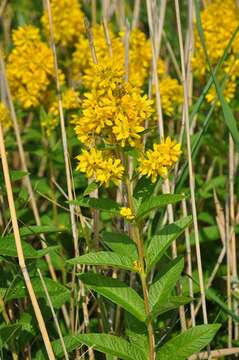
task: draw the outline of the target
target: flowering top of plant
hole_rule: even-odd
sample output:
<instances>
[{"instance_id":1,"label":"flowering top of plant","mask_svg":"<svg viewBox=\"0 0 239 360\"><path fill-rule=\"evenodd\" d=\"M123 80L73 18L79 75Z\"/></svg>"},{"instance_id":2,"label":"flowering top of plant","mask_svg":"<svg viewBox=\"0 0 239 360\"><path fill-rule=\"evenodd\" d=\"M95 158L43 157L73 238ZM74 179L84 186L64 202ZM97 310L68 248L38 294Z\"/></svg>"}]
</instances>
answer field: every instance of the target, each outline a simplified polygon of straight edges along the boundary
<instances>
[{"instance_id":1,"label":"flowering top of plant","mask_svg":"<svg viewBox=\"0 0 239 360\"><path fill-rule=\"evenodd\" d=\"M176 163L178 161L181 154L181 146L169 137L168 137L159 144L153 144L153 150L149 150L141 156L139 163L139 173L142 175L146 175L147 177L151 177L152 183L156 182L158 175L163 177L167 176L168 172Z\"/></svg>"},{"instance_id":2,"label":"flowering top of plant","mask_svg":"<svg viewBox=\"0 0 239 360\"><path fill-rule=\"evenodd\" d=\"M0 122L2 126L5 131L9 129L11 126L11 120L8 108L6 106L3 102L0 102Z\"/></svg>"},{"instance_id":3,"label":"flowering top of plant","mask_svg":"<svg viewBox=\"0 0 239 360\"><path fill-rule=\"evenodd\" d=\"M84 27L83 14L80 8L79 0L51 0L51 7L52 19L54 27L54 37L55 41L64 47L73 45L74 40L84 31ZM42 23L44 27L47 34L49 34L49 25L48 14L46 10L42 18Z\"/></svg>"},{"instance_id":4,"label":"flowering top of plant","mask_svg":"<svg viewBox=\"0 0 239 360\"><path fill-rule=\"evenodd\" d=\"M235 0L227 0L223 1L217 0L213 0L201 13L201 18L205 41L208 54L212 66L215 66L221 58L235 31L239 24L239 13ZM229 55L223 64L221 70L218 75L220 80L225 82L224 95L227 102L229 102L234 98L236 89L235 81L239 74L239 64L237 57L239 51L238 40L238 33L233 42ZM192 61L192 65L195 75L201 80L208 74L208 66L198 32L195 29L195 53ZM216 99L216 92L212 87L206 97L209 103Z\"/></svg>"},{"instance_id":5,"label":"flowering top of plant","mask_svg":"<svg viewBox=\"0 0 239 360\"><path fill-rule=\"evenodd\" d=\"M39 29L31 25L27 25L19 28L13 31L13 41L14 47L8 58L7 65L7 74L13 97L26 109L38 106L42 100L49 84L54 74L54 69L52 53L50 49L40 38Z\"/></svg>"},{"instance_id":6,"label":"flowering top of plant","mask_svg":"<svg viewBox=\"0 0 239 360\"><path fill-rule=\"evenodd\" d=\"M85 93L85 98L82 104L83 110L82 114L79 118L75 117L74 122L76 125L75 130L79 139L84 145L89 147L95 144L97 137L101 136L105 142L116 144L125 148L125 144L135 147L140 138L140 134L144 129L145 120L149 118L153 111L151 106L153 102L145 96L140 95L138 89L134 87L129 83L124 80L124 73L122 69L115 60L114 58L110 58L102 64L96 65L92 68L92 76L94 79L91 92Z\"/></svg>"}]
</instances>

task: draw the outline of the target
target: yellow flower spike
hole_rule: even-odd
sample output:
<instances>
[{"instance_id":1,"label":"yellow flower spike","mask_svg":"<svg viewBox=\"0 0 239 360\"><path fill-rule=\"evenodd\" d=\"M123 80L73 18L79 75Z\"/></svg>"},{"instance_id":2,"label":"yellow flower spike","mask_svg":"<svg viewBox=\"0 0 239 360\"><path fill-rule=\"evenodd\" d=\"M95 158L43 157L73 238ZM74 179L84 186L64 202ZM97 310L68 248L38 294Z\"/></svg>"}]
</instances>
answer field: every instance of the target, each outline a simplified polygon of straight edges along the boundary
<instances>
[{"instance_id":1,"label":"yellow flower spike","mask_svg":"<svg viewBox=\"0 0 239 360\"><path fill-rule=\"evenodd\" d=\"M134 219L135 216L134 215L132 212L132 210L128 207L122 207L120 210L120 215L126 219L130 221Z\"/></svg>"},{"instance_id":2,"label":"yellow flower spike","mask_svg":"<svg viewBox=\"0 0 239 360\"><path fill-rule=\"evenodd\" d=\"M51 0L51 8L52 18L54 26L54 35L56 43L60 43L63 47L70 46L74 43L74 41L80 34L84 32L84 25L83 14L80 8L79 0ZM47 35L49 34L49 25L48 14L46 10L43 15L41 20L44 28Z\"/></svg>"},{"instance_id":3,"label":"yellow flower spike","mask_svg":"<svg viewBox=\"0 0 239 360\"><path fill-rule=\"evenodd\" d=\"M52 52L50 48L45 43L40 40L39 29L30 25L19 27L19 28L13 31L13 43L14 47L7 60L7 76L14 99L18 100L22 106L26 109L38 106L43 100L50 82L54 77L54 68Z\"/></svg>"}]
</instances>

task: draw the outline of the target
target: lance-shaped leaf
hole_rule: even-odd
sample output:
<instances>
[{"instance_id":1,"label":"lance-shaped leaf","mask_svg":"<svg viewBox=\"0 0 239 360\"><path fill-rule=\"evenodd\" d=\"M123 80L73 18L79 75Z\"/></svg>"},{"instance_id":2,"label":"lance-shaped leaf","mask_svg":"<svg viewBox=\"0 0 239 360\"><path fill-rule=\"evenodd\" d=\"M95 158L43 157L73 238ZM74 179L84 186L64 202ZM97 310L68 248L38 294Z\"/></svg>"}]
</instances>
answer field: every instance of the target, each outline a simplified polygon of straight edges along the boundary
<instances>
[{"instance_id":1,"label":"lance-shaped leaf","mask_svg":"<svg viewBox=\"0 0 239 360\"><path fill-rule=\"evenodd\" d=\"M136 221L140 221L141 220L146 216L153 210L162 207L164 207L169 204L174 204L180 201L185 198L185 195L181 194L162 194L164 195L152 196L146 200L141 203L137 211L135 219Z\"/></svg>"},{"instance_id":2,"label":"lance-shaped leaf","mask_svg":"<svg viewBox=\"0 0 239 360\"><path fill-rule=\"evenodd\" d=\"M83 334L67 336L63 338L66 349L68 353L69 353L80 347L83 343L84 344L94 349L103 353L112 355L124 360L147 360L147 357L136 347L123 338L108 334L90 333L92 334ZM64 354L62 348L60 340L54 340L52 344L54 352L57 358L61 358ZM44 355L45 351L37 352L37 360L44 360L45 356Z\"/></svg>"},{"instance_id":3,"label":"lance-shaped leaf","mask_svg":"<svg viewBox=\"0 0 239 360\"><path fill-rule=\"evenodd\" d=\"M132 271L133 272L137 272L137 267L134 267L133 262L129 257L125 256L112 252L102 251L98 251L100 252L93 252L71 259L66 262L73 265L77 264L94 265L103 266L107 266L115 268L119 268Z\"/></svg>"},{"instance_id":4,"label":"lance-shaped leaf","mask_svg":"<svg viewBox=\"0 0 239 360\"><path fill-rule=\"evenodd\" d=\"M119 254L127 256L134 260L138 260L138 255L136 246L132 239L130 239L127 235L122 233L104 232L103 234L103 238L104 244L106 244L110 249Z\"/></svg>"},{"instance_id":5,"label":"lance-shaped leaf","mask_svg":"<svg viewBox=\"0 0 239 360\"><path fill-rule=\"evenodd\" d=\"M145 311L143 299L137 294L137 292L128 286L123 282L117 279L113 279L99 274L89 272L80 274L79 276L83 283L98 293L104 296L113 302L119 305L127 311L133 315L139 320L143 322L146 320L146 316Z\"/></svg>"},{"instance_id":6,"label":"lance-shaped leaf","mask_svg":"<svg viewBox=\"0 0 239 360\"><path fill-rule=\"evenodd\" d=\"M185 296L170 296L170 297L165 299L165 301L160 303L160 307L158 308L157 315L160 315L168 311L170 311L176 309L181 305L183 305L187 304L193 300L192 298Z\"/></svg>"},{"instance_id":7,"label":"lance-shaped leaf","mask_svg":"<svg viewBox=\"0 0 239 360\"><path fill-rule=\"evenodd\" d=\"M183 258L178 258L174 260L173 259L170 269L151 285L149 291L149 300L151 308L151 312L154 314L160 312L160 305L164 303L166 298L167 300L171 294L171 293L174 288L176 283L179 278L182 271L183 270L184 262Z\"/></svg>"},{"instance_id":8,"label":"lance-shaped leaf","mask_svg":"<svg viewBox=\"0 0 239 360\"><path fill-rule=\"evenodd\" d=\"M149 272L152 268L160 259L164 254L173 241L177 239L190 224L192 221L192 216L188 216L179 220L174 223L167 225L162 229L160 231L158 235L153 236L150 242L146 251L147 272Z\"/></svg>"},{"instance_id":9,"label":"lance-shaped leaf","mask_svg":"<svg viewBox=\"0 0 239 360\"><path fill-rule=\"evenodd\" d=\"M212 324L208 325L200 325L192 328L182 333L175 337L174 337L159 349L156 359L159 360L184 360L190 356L198 352L211 342L216 333L220 327L220 324Z\"/></svg>"}]
</instances>

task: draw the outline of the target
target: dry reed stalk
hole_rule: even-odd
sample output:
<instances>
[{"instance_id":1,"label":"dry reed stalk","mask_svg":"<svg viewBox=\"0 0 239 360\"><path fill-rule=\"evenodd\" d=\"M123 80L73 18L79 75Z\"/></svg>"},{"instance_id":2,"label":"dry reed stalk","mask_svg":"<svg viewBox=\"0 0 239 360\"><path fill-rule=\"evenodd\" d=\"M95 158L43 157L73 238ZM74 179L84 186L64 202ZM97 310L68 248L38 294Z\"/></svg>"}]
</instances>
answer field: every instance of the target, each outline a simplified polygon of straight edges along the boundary
<instances>
[{"instance_id":1,"label":"dry reed stalk","mask_svg":"<svg viewBox=\"0 0 239 360\"><path fill-rule=\"evenodd\" d=\"M227 276L226 280L227 284L227 306L229 310L232 310L232 304L231 273L231 262L232 258L231 254L230 227L230 217L229 202L227 199L226 203L226 207L225 205L226 210L225 213L226 213L225 220L226 218L225 224L226 242L226 246L227 272ZM233 328L232 319L230 315L228 315L228 348L232 347L232 338Z\"/></svg>"},{"instance_id":2,"label":"dry reed stalk","mask_svg":"<svg viewBox=\"0 0 239 360\"><path fill-rule=\"evenodd\" d=\"M183 79L182 78L180 67L178 64L178 62L174 53L174 51L170 43L164 30L163 29L162 34L163 38L166 48L168 52L173 65L176 73L178 77L179 80Z\"/></svg>"},{"instance_id":3,"label":"dry reed stalk","mask_svg":"<svg viewBox=\"0 0 239 360\"><path fill-rule=\"evenodd\" d=\"M191 252L190 237L189 230L187 227L185 230L185 240L186 248L187 266L186 273L188 274L189 278L189 294L192 299L194 298L193 279L192 281L193 276L192 269L192 259ZM194 301L191 301L190 303L190 307L191 325L194 327L196 324L195 316L194 311L195 313L194 305ZM184 217L188 215L187 211L187 207L186 202L184 199L182 202L183 215Z\"/></svg>"},{"instance_id":4,"label":"dry reed stalk","mask_svg":"<svg viewBox=\"0 0 239 360\"><path fill-rule=\"evenodd\" d=\"M156 58L158 59L161 47L161 43L163 31L165 17L167 4L167 0L161 0L160 4L159 15L158 23L158 27L155 38L155 48Z\"/></svg>"},{"instance_id":5,"label":"dry reed stalk","mask_svg":"<svg viewBox=\"0 0 239 360\"><path fill-rule=\"evenodd\" d=\"M135 0L134 3L133 17L132 24L132 30L136 28L138 28L140 16L140 12L141 0Z\"/></svg>"},{"instance_id":6,"label":"dry reed stalk","mask_svg":"<svg viewBox=\"0 0 239 360\"><path fill-rule=\"evenodd\" d=\"M226 253L226 244L225 223L225 216L223 212L222 208L216 194L215 189L214 192L214 201L216 212L216 219L221 239L223 247L219 255L215 265L212 271L210 276L207 281L205 288L206 290L210 288L215 277L220 266L221 265ZM196 316L202 304L201 299L200 299L195 308L195 311L194 316Z\"/></svg>"},{"instance_id":7,"label":"dry reed stalk","mask_svg":"<svg viewBox=\"0 0 239 360\"><path fill-rule=\"evenodd\" d=\"M203 316L203 320L204 324L208 323L207 311L206 302L205 292L203 278L203 271L202 266L200 245L198 224L197 215L196 201L195 196L195 187L193 166L192 162L191 149L190 126L189 115L188 92L186 77L185 65L184 54L184 49L182 35L181 23L179 3L178 0L175 0L175 5L177 26L180 51L181 67L182 76L184 92L184 111L186 132L187 148L188 161L190 189L191 197L191 202L193 219L193 223L195 235L196 252L198 272L199 276L199 280L200 290L202 302Z\"/></svg>"},{"instance_id":8,"label":"dry reed stalk","mask_svg":"<svg viewBox=\"0 0 239 360\"><path fill-rule=\"evenodd\" d=\"M222 358L226 356L229 356L239 354L239 347L235 347L234 349L233 347L229 349L226 349L212 350L211 353L212 358ZM190 359L191 360L208 359L208 353L206 352L202 352L196 355L191 356Z\"/></svg>"},{"instance_id":9,"label":"dry reed stalk","mask_svg":"<svg viewBox=\"0 0 239 360\"><path fill-rule=\"evenodd\" d=\"M235 226L235 208L234 201L235 197L234 190L235 166L234 145L232 137L229 133L229 205L230 229L231 236L230 240L231 250L231 256L232 256L231 260L232 286L232 290L236 291L238 287L237 282L238 277L237 268L237 256ZM234 321L234 340L238 340L239 335L238 322ZM233 303L233 309L235 313L238 313L238 302L234 296Z\"/></svg>"},{"instance_id":10,"label":"dry reed stalk","mask_svg":"<svg viewBox=\"0 0 239 360\"><path fill-rule=\"evenodd\" d=\"M113 57L113 53L112 44L110 36L110 34L107 21L104 17L102 22L103 24L105 38L107 46L109 50L109 53L110 57Z\"/></svg>"},{"instance_id":11,"label":"dry reed stalk","mask_svg":"<svg viewBox=\"0 0 239 360\"><path fill-rule=\"evenodd\" d=\"M3 0L0 7L0 19L2 17L5 9L8 2L8 0Z\"/></svg>"},{"instance_id":12,"label":"dry reed stalk","mask_svg":"<svg viewBox=\"0 0 239 360\"><path fill-rule=\"evenodd\" d=\"M76 257L79 256L78 232L76 219L75 214L75 206L70 202L74 199L73 194L73 189L71 173L70 168L70 163L68 153L68 146L66 132L65 122L62 101L61 91L59 77L58 64L55 41L54 40L54 36L53 21L52 17L50 1L49 0L45 0L48 16L50 32L50 43L52 51L54 63L55 77L56 86L58 101L58 107L60 119L61 135L62 139L63 151L64 155L65 169L67 185L67 191L69 202L70 217L72 234L73 238L74 246L74 252ZM70 311L71 327L74 333L74 321L75 317L74 310L74 299L75 273L75 267L72 272L72 276L71 307Z\"/></svg>"},{"instance_id":13,"label":"dry reed stalk","mask_svg":"<svg viewBox=\"0 0 239 360\"><path fill-rule=\"evenodd\" d=\"M10 213L12 224L15 241L17 252L19 264L28 292L38 324L41 332L42 338L44 342L48 356L50 360L54 360L55 358L51 343L48 334L42 314L29 276L29 274L26 265L23 251L21 241L16 212L11 182L5 146L2 127L0 123L0 151L4 177L7 195Z\"/></svg>"},{"instance_id":14,"label":"dry reed stalk","mask_svg":"<svg viewBox=\"0 0 239 360\"><path fill-rule=\"evenodd\" d=\"M91 0L91 8L92 24L93 26L96 25L97 21L96 16L97 11L97 7L96 0Z\"/></svg>"},{"instance_id":15,"label":"dry reed stalk","mask_svg":"<svg viewBox=\"0 0 239 360\"><path fill-rule=\"evenodd\" d=\"M153 75L152 75L155 86L156 98L156 104L158 124L158 130L160 139L163 140L164 136L164 132L163 115L161 101L159 82L158 78L157 69L157 61L156 46L154 28L151 4L150 0L146 0L147 12L148 21L149 25L152 54L152 69ZM179 309L180 321L182 329L186 329L186 317L185 315L184 306L180 306ZM168 215L169 223L174 223L174 213L172 204L167 205L167 211ZM170 193L170 184L168 178L164 181L162 189L163 193ZM177 257L177 249L176 240L172 244L172 257L175 258ZM177 287L177 291L180 295L180 285L178 282Z\"/></svg>"},{"instance_id":16,"label":"dry reed stalk","mask_svg":"<svg viewBox=\"0 0 239 360\"><path fill-rule=\"evenodd\" d=\"M64 341L60 327L58 319L53 306L52 301L49 294L47 287L41 272L40 269L37 269L42 285L50 308L52 313L53 318L57 331L64 354L66 360L69 360L69 356L68 356Z\"/></svg>"},{"instance_id":17,"label":"dry reed stalk","mask_svg":"<svg viewBox=\"0 0 239 360\"><path fill-rule=\"evenodd\" d=\"M26 159L22 141L21 134L17 118L9 85L6 74L6 70L4 61L0 50L0 60L2 75L9 104L12 122L17 142L18 151L21 163L21 168L26 174L24 177L23 181L28 191L30 204L32 209L35 221L37 226L41 226L41 221L40 216L35 197L30 178ZM45 257L49 270L51 276L54 281L57 281L57 278L54 267L53 267L50 255L46 253ZM67 326L69 326L69 318L67 310L65 306L62 306L62 310L65 321ZM41 244L42 248L47 248L46 241L44 234L40 234Z\"/></svg>"}]
</instances>

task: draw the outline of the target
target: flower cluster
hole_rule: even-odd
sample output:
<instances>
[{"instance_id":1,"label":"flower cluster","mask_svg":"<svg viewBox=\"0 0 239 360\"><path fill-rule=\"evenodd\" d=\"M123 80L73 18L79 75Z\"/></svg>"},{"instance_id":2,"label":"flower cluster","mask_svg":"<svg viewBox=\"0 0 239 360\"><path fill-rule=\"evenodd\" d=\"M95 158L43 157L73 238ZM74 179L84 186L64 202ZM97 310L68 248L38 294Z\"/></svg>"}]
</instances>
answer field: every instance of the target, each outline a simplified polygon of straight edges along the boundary
<instances>
[{"instance_id":1,"label":"flower cluster","mask_svg":"<svg viewBox=\"0 0 239 360\"><path fill-rule=\"evenodd\" d=\"M45 131L47 136L49 137L57 126L59 122L59 110L58 99L54 99L49 108L48 113L47 115L42 117L41 121L41 125L42 127ZM63 110L67 111L78 110L80 106L81 102L78 92L70 88L64 91L62 95L62 104ZM70 114L70 119L72 118L73 114Z\"/></svg>"},{"instance_id":2,"label":"flower cluster","mask_svg":"<svg viewBox=\"0 0 239 360\"><path fill-rule=\"evenodd\" d=\"M79 139L84 145L89 147L94 145L97 137L103 138L108 142L124 147L128 145L135 147L140 139L140 133L145 130L144 123L150 116L152 112L151 101L145 96L141 96L137 88L132 87L129 83L124 80L124 73L118 63L112 58L99 65L95 65L92 69L92 76L94 79L91 92L85 93L85 98L82 104L83 109L81 117L74 119L76 133Z\"/></svg>"},{"instance_id":3,"label":"flower cluster","mask_svg":"<svg viewBox=\"0 0 239 360\"><path fill-rule=\"evenodd\" d=\"M159 144L153 144L153 150L149 150L144 154L142 156L139 162L139 166L138 170L141 175L145 175L151 178L152 183L156 182L158 176L165 177L169 171L176 163L178 161L181 154L181 146L169 137L168 137Z\"/></svg>"},{"instance_id":4,"label":"flower cluster","mask_svg":"<svg viewBox=\"0 0 239 360\"><path fill-rule=\"evenodd\" d=\"M81 172L86 174L87 178L94 180L107 187L109 186L110 182L114 183L115 185L119 185L124 173L124 168L121 163L120 159L108 157L104 155L102 151L95 148L88 150L83 150L81 154L77 157L78 163L77 170Z\"/></svg>"},{"instance_id":5,"label":"flower cluster","mask_svg":"<svg viewBox=\"0 0 239 360\"><path fill-rule=\"evenodd\" d=\"M54 74L53 56L51 50L45 43L41 41L39 29L31 25L27 25L19 28L13 32L13 41L14 47L8 58L7 65L7 74L13 97L26 109L38 106L42 100L49 84Z\"/></svg>"},{"instance_id":6,"label":"flower cluster","mask_svg":"<svg viewBox=\"0 0 239 360\"><path fill-rule=\"evenodd\" d=\"M54 36L56 43L60 44L64 47L73 45L74 40L84 31L84 27L83 14L80 8L78 0L51 0L51 6L52 20L54 27ZM42 23L44 27L46 33L49 34L49 25L48 14L46 10L42 18Z\"/></svg>"},{"instance_id":7,"label":"flower cluster","mask_svg":"<svg viewBox=\"0 0 239 360\"><path fill-rule=\"evenodd\" d=\"M11 120L8 108L6 106L3 102L0 102L0 122L5 132L6 131L11 127Z\"/></svg>"},{"instance_id":8,"label":"flower cluster","mask_svg":"<svg viewBox=\"0 0 239 360\"><path fill-rule=\"evenodd\" d=\"M214 66L218 63L221 58L235 31L239 24L239 18L237 5L235 0L227 0L223 1L217 0L213 0L201 13L201 18L207 50L211 64ZM236 79L239 74L239 62L237 58L239 47L238 43L239 37L236 35L227 59L223 64L219 77L222 82L225 81L224 94L226 101L230 102L234 98L236 89ZM208 66L198 32L195 29L195 53L192 62L194 73L201 81L208 73ZM208 102L214 101L216 97L216 93L214 89L211 89L207 97Z\"/></svg>"},{"instance_id":9,"label":"flower cluster","mask_svg":"<svg viewBox=\"0 0 239 360\"><path fill-rule=\"evenodd\" d=\"M140 90L149 76L152 59L152 55L150 42L142 31L135 29L130 33L129 40L128 63L128 76L130 84L135 88ZM95 81L96 72L90 51L88 39L85 36L81 35L77 44L75 52L73 54L73 74L76 82L82 82L86 88L91 88ZM171 115L177 106L181 104L183 100L182 87L177 80L172 78L167 74L165 64L163 60L159 58L158 63L158 73L160 80L160 88L163 110L166 115ZM95 25L92 30L95 51L98 63L103 64L110 63L110 52L105 37L103 26ZM111 50L113 55L113 62L117 65L119 73L125 73L125 57L124 32L117 36L110 29L109 33Z\"/></svg>"}]
</instances>

